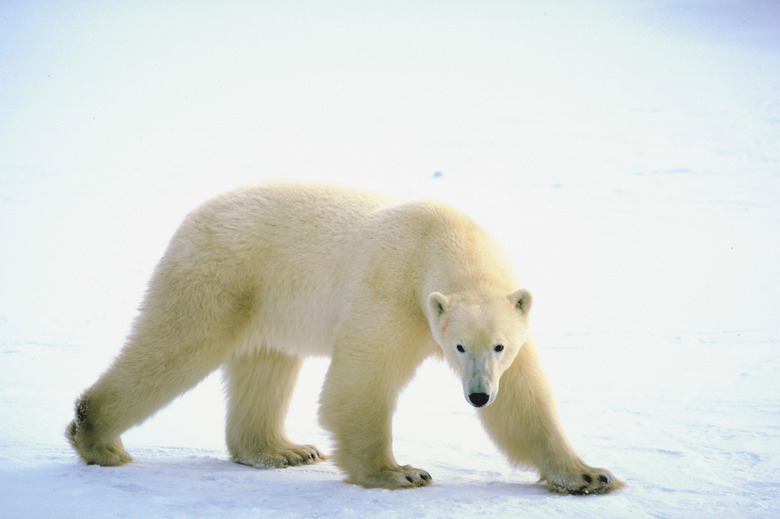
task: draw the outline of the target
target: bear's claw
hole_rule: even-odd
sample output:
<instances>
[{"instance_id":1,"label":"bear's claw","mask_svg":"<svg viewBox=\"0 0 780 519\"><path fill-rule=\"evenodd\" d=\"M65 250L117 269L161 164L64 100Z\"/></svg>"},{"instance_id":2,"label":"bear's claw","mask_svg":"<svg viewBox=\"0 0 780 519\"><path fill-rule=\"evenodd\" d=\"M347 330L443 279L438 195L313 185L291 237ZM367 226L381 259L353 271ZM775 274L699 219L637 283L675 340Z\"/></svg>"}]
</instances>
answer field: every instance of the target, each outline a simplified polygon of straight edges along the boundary
<instances>
[{"instance_id":1,"label":"bear's claw","mask_svg":"<svg viewBox=\"0 0 780 519\"><path fill-rule=\"evenodd\" d=\"M579 495L602 494L617 490L624 487L624 483L618 480L607 470L598 468L589 468L587 472L580 473L579 477L567 474L550 475L543 478L546 482L548 489L554 492L565 494Z\"/></svg>"}]
</instances>

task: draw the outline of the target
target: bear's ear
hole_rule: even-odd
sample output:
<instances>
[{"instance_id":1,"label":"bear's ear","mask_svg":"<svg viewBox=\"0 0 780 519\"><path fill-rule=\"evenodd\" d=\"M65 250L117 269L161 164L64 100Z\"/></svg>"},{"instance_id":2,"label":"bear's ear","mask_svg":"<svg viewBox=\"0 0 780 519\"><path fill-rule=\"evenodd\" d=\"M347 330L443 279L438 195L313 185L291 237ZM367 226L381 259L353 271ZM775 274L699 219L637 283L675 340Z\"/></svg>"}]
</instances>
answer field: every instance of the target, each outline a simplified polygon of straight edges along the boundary
<instances>
[{"instance_id":1,"label":"bear's ear","mask_svg":"<svg viewBox=\"0 0 780 519\"><path fill-rule=\"evenodd\" d=\"M447 310L450 304L450 300L444 295L438 292L432 292L428 298L428 309L431 317L437 319L443 315Z\"/></svg>"},{"instance_id":2,"label":"bear's ear","mask_svg":"<svg viewBox=\"0 0 780 519\"><path fill-rule=\"evenodd\" d=\"M521 314L526 315L528 314L532 305L533 298L531 294L528 290L524 289L519 289L509 296L508 297L509 300Z\"/></svg>"}]
</instances>

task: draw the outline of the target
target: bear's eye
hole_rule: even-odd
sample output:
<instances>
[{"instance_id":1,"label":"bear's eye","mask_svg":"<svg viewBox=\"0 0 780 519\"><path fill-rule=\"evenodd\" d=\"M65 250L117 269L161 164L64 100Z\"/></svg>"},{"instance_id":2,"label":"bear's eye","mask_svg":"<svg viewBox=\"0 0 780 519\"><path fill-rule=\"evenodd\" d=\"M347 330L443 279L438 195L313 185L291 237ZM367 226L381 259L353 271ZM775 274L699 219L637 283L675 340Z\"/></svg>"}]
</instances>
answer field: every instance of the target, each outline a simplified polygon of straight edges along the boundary
<instances>
[{"instance_id":1,"label":"bear's eye","mask_svg":"<svg viewBox=\"0 0 780 519\"><path fill-rule=\"evenodd\" d=\"M465 349L463 345L461 344L457 344L456 347L457 351L461 353L464 353L465 351Z\"/></svg>"},{"instance_id":2,"label":"bear's eye","mask_svg":"<svg viewBox=\"0 0 780 519\"><path fill-rule=\"evenodd\" d=\"M504 349L504 345L500 344L498 344L494 346L494 351L497 352L502 352Z\"/></svg>"}]
</instances>

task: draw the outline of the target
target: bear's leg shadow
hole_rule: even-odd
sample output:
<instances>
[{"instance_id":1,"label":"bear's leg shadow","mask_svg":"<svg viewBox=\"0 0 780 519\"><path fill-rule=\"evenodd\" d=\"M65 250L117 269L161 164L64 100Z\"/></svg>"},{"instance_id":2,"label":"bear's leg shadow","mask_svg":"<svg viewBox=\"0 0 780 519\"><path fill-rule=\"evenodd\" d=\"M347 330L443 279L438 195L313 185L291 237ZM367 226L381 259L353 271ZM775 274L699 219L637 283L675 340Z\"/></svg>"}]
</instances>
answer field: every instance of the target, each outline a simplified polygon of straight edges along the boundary
<instances>
[{"instance_id":1,"label":"bear's leg shadow","mask_svg":"<svg viewBox=\"0 0 780 519\"><path fill-rule=\"evenodd\" d=\"M564 493L579 494L604 493L621 488L624 484L618 480L608 470L587 466L575 452L566 437L560 423L552 391L540 364L534 341L529 338L512 365L503 375L495 402L480 410L480 416L487 431L497 445L514 465L531 466L539 471L541 478L551 490Z\"/></svg>"},{"instance_id":2,"label":"bear's leg shadow","mask_svg":"<svg viewBox=\"0 0 780 519\"><path fill-rule=\"evenodd\" d=\"M224 373L228 396L226 435L228 449L234 461L241 464L264 468L292 466L313 463L325 458L314 446L295 444L287 438L284 427L285 419L303 359L270 350L263 350L249 355L238 356L225 363Z\"/></svg>"},{"instance_id":3,"label":"bear's leg shadow","mask_svg":"<svg viewBox=\"0 0 780 519\"><path fill-rule=\"evenodd\" d=\"M378 332L374 336L358 333L346 333L337 344L321 395L320 418L322 425L332 433L335 441L334 461L347 475L346 481L369 488L395 489L421 487L431 484L432 478L426 471L397 463L392 451L392 419L399 392L412 376L423 357L420 351L407 347L409 338L393 336L398 331L396 326L382 332L382 327L373 328Z\"/></svg>"}]
</instances>

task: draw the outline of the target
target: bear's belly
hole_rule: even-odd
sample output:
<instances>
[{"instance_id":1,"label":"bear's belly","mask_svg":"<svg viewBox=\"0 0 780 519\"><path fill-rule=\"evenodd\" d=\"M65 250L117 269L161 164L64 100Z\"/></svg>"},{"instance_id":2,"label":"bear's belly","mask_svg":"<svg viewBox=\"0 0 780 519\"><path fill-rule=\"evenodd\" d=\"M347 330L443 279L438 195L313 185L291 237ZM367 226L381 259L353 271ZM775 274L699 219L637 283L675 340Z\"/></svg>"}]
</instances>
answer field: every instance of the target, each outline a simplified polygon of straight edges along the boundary
<instances>
[{"instance_id":1,"label":"bear's belly","mask_svg":"<svg viewBox=\"0 0 780 519\"><path fill-rule=\"evenodd\" d=\"M280 312L281 315L257 315L240 335L233 350L234 355L242 356L266 349L270 349L289 355L304 357L331 357L333 349L335 324L333 318L325 312Z\"/></svg>"}]
</instances>

